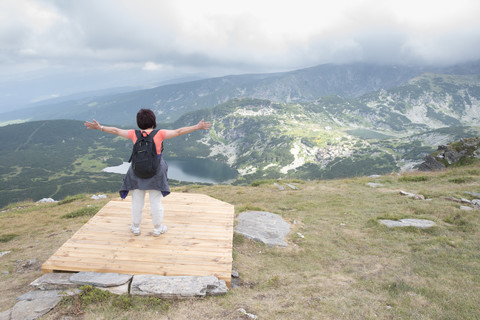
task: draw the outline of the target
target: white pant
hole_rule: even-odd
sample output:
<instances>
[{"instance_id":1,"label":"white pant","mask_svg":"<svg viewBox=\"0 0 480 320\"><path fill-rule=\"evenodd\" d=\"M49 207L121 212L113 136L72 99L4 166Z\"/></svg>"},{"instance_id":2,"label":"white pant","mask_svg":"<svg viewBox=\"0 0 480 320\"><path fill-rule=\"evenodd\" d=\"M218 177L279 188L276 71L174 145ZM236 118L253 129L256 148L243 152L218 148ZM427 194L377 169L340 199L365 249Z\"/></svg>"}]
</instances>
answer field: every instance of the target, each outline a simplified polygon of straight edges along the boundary
<instances>
[{"instance_id":1,"label":"white pant","mask_svg":"<svg viewBox=\"0 0 480 320\"><path fill-rule=\"evenodd\" d=\"M155 190L149 190L150 212L154 228L160 228L163 220L164 214L164 209L161 202L162 200L162 192ZM132 223L135 227L139 227L141 223L146 191L144 190L134 189L132 192L132 207L131 211L132 217Z\"/></svg>"}]
</instances>

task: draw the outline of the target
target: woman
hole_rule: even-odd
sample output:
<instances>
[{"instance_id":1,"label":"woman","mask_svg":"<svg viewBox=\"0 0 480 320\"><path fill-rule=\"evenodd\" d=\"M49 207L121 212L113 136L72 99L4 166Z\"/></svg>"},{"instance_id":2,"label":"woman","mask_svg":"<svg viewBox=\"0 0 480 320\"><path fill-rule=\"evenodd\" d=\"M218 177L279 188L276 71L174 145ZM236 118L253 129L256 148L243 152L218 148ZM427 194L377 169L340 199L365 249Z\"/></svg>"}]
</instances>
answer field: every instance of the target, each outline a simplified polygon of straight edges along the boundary
<instances>
[{"instance_id":1,"label":"woman","mask_svg":"<svg viewBox=\"0 0 480 320\"><path fill-rule=\"evenodd\" d=\"M153 177L145 179L137 177L130 166L120 190L120 194L124 199L130 190L132 191L132 224L130 228L131 232L135 235L139 235L146 190L149 190L150 206L150 211L154 227L153 236L158 236L167 231L167 226L162 225L164 210L161 201L162 196L167 196L170 192L167 179L167 173L168 167L161 154L161 148L163 140L169 139L198 130L204 130L210 128L211 124L202 119L196 126L184 127L174 130L159 130L155 135L153 139L159 156L160 165ZM151 133L156 127L156 118L154 112L148 109L141 109L137 114L137 125L141 129L144 136ZM114 127L101 126L96 120L92 122L85 121L85 126L89 129L95 129L100 131L117 135L132 140L134 144L137 139L135 130L125 130Z\"/></svg>"}]
</instances>

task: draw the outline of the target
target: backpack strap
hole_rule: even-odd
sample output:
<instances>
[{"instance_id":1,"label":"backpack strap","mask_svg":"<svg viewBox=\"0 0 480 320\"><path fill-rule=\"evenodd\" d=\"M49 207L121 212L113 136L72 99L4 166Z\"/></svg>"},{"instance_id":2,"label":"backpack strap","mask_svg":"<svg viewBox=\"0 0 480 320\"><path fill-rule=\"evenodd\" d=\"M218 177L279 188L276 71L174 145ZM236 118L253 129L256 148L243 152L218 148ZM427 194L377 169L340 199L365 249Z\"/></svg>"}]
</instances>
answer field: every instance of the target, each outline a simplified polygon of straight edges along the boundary
<instances>
[{"instance_id":1,"label":"backpack strap","mask_svg":"<svg viewBox=\"0 0 480 320\"><path fill-rule=\"evenodd\" d=\"M137 140L143 138L147 137L142 135L144 134L143 133L147 131L144 130L135 130L135 135L136 133ZM154 137L158 132L159 131L157 128L156 130L151 130L153 131L148 134L147 132L147 135L148 137L149 135L152 139L152 141Z\"/></svg>"},{"instance_id":2,"label":"backpack strap","mask_svg":"<svg viewBox=\"0 0 480 320\"><path fill-rule=\"evenodd\" d=\"M135 132L138 140L140 138L145 138L146 136L143 136L143 133L147 131L144 130L135 130ZM152 141L154 137L158 132L160 130L156 129L154 130L153 130L149 133L147 133L147 137L148 136L152 138Z\"/></svg>"},{"instance_id":3,"label":"backpack strap","mask_svg":"<svg viewBox=\"0 0 480 320\"><path fill-rule=\"evenodd\" d=\"M160 130L157 129L153 130L147 135L150 136L152 138L152 142L155 136ZM137 137L138 140L140 135L140 137L143 137L142 131L143 133L144 131L136 130ZM162 141L160 153L163 154L164 149L163 140ZM137 132L138 131L138 134Z\"/></svg>"}]
</instances>

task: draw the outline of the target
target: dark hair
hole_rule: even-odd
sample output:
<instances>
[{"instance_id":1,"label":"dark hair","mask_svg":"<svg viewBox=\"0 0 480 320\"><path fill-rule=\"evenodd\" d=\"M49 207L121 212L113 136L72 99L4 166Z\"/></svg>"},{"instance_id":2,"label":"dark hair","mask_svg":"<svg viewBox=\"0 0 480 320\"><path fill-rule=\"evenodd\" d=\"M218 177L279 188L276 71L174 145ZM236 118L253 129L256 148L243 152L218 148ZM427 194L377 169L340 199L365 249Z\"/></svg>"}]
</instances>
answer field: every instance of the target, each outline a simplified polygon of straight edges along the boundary
<instances>
[{"instance_id":1,"label":"dark hair","mask_svg":"<svg viewBox=\"0 0 480 320\"><path fill-rule=\"evenodd\" d=\"M150 128L156 128L156 119L155 115L153 111L149 109L145 109L141 108L137 114L137 124L140 129L144 130Z\"/></svg>"}]
</instances>

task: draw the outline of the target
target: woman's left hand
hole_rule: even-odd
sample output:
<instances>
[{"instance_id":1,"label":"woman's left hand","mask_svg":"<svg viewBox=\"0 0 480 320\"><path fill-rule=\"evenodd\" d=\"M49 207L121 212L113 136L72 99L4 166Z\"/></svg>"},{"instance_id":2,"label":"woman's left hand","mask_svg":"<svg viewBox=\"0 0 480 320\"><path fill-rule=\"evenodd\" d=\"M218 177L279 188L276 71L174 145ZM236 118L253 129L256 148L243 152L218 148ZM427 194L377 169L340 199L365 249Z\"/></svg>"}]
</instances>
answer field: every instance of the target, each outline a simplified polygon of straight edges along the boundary
<instances>
[{"instance_id":1,"label":"woman's left hand","mask_svg":"<svg viewBox=\"0 0 480 320\"><path fill-rule=\"evenodd\" d=\"M94 119L93 118L93 122L86 121L84 124L87 128L88 129L90 129L101 130L102 126Z\"/></svg>"},{"instance_id":2,"label":"woman's left hand","mask_svg":"<svg viewBox=\"0 0 480 320\"><path fill-rule=\"evenodd\" d=\"M209 129L211 127L211 123L207 121L206 123L203 118L197 125L198 129Z\"/></svg>"}]
</instances>

